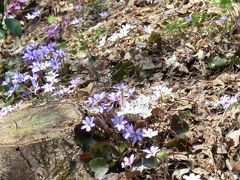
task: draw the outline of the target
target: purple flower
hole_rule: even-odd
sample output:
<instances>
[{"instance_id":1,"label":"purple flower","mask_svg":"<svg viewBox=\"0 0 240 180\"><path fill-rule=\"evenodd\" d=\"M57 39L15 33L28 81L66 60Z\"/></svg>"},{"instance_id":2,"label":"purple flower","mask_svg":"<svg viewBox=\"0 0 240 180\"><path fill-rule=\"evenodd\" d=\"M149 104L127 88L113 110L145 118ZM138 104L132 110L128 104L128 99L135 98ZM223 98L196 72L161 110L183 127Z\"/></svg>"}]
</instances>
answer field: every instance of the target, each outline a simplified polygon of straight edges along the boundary
<instances>
[{"instance_id":1,"label":"purple flower","mask_svg":"<svg viewBox=\"0 0 240 180\"><path fill-rule=\"evenodd\" d=\"M72 25L75 25L79 23L79 19L78 18L73 20L69 23Z\"/></svg>"},{"instance_id":2,"label":"purple flower","mask_svg":"<svg viewBox=\"0 0 240 180\"><path fill-rule=\"evenodd\" d=\"M117 91L119 92L114 93L116 92L113 92L108 95L108 99L112 102L116 102L120 100L121 98L121 91Z\"/></svg>"},{"instance_id":3,"label":"purple flower","mask_svg":"<svg viewBox=\"0 0 240 180\"><path fill-rule=\"evenodd\" d=\"M82 125L81 129L86 129L87 132L90 132L92 127L96 126L95 125L93 121L94 121L94 117L90 117L89 116L85 117L86 118L82 121L83 127Z\"/></svg>"},{"instance_id":4,"label":"purple flower","mask_svg":"<svg viewBox=\"0 0 240 180\"><path fill-rule=\"evenodd\" d=\"M117 85L116 88L118 91L121 91L125 89L126 87L127 89L127 85L123 84L125 83L121 83Z\"/></svg>"},{"instance_id":5,"label":"purple flower","mask_svg":"<svg viewBox=\"0 0 240 180\"><path fill-rule=\"evenodd\" d=\"M5 74L4 80L1 85L2 86L8 85L10 82L10 78L6 75Z\"/></svg>"},{"instance_id":6,"label":"purple flower","mask_svg":"<svg viewBox=\"0 0 240 180\"><path fill-rule=\"evenodd\" d=\"M92 111L96 114L105 112L104 111L104 107L102 106L96 106L92 108Z\"/></svg>"},{"instance_id":7,"label":"purple flower","mask_svg":"<svg viewBox=\"0 0 240 180\"><path fill-rule=\"evenodd\" d=\"M219 23L224 23L227 19L229 17L225 16L222 16L219 20L215 21Z\"/></svg>"},{"instance_id":8,"label":"purple flower","mask_svg":"<svg viewBox=\"0 0 240 180\"><path fill-rule=\"evenodd\" d=\"M225 110L229 108L230 106L238 101L237 99L238 95L236 95L232 97L231 98L225 95L226 96L224 96L220 98L220 102L223 107Z\"/></svg>"},{"instance_id":9,"label":"purple flower","mask_svg":"<svg viewBox=\"0 0 240 180\"><path fill-rule=\"evenodd\" d=\"M30 91L26 90L21 94L22 97L26 97L29 96L29 92Z\"/></svg>"},{"instance_id":10,"label":"purple flower","mask_svg":"<svg viewBox=\"0 0 240 180\"><path fill-rule=\"evenodd\" d=\"M124 128L125 124L129 123L124 119L124 118L123 114L122 116L117 116L116 114L112 119L114 126L114 127L118 129L118 131L120 131L124 129L125 127Z\"/></svg>"},{"instance_id":11,"label":"purple flower","mask_svg":"<svg viewBox=\"0 0 240 180\"><path fill-rule=\"evenodd\" d=\"M156 153L160 151L160 149L158 147L152 146L151 145L150 150L146 149L147 150L142 150L148 154L145 156L147 159L151 157L155 157Z\"/></svg>"},{"instance_id":12,"label":"purple flower","mask_svg":"<svg viewBox=\"0 0 240 180\"><path fill-rule=\"evenodd\" d=\"M41 46L39 49L39 53L40 51L41 55L47 57L49 55L50 51L51 50L47 47L49 46Z\"/></svg>"},{"instance_id":13,"label":"purple flower","mask_svg":"<svg viewBox=\"0 0 240 180\"><path fill-rule=\"evenodd\" d=\"M47 64L46 63L37 61L38 62L34 62L33 61L32 66L29 66L33 69L32 70L33 73L41 71L46 69L47 68Z\"/></svg>"},{"instance_id":14,"label":"purple flower","mask_svg":"<svg viewBox=\"0 0 240 180\"><path fill-rule=\"evenodd\" d=\"M236 21L236 23L239 27L240 25L240 19L239 17Z\"/></svg>"},{"instance_id":15,"label":"purple flower","mask_svg":"<svg viewBox=\"0 0 240 180\"><path fill-rule=\"evenodd\" d=\"M82 6L80 3L76 3L78 4L75 4L74 8L76 9L74 10L79 10L83 7Z\"/></svg>"},{"instance_id":16,"label":"purple flower","mask_svg":"<svg viewBox=\"0 0 240 180\"><path fill-rule=\"evenodd\" d=\"M135 92L135 88L130 88L130 90L129 88L125 94L124 92L124 97L127 99L131 97L132 97L133 93Z\"/></svg>"},{"instance_id":17,"label":"purple flower","mask_svg":"<svg viewBox=\"0 0 240 180\"><path fill-rule=\"evenodd\" d=\"M132 142L133 146L137 141L141 141L140 142L142 141L142 137L143 133L142 129L138 128L136 131L131 134Z\"/></svg>"},{"instance_id":18,"label":"purple flower","mask_svg":"<svg viewBox=\"0 0 240 180\"><path fill-rule=\"evenodd\" d=\"M100 102L106 97L107 93L105 92L101 92L103 93L96 94L92 97L98 102Z\"/></svg>"},{"instance_id":19,"label":"purple flower","mask_svg":"<svg viewBox=\"0 0 240 180\"><path fill-rule=\"evenodd\" d=\"M57 50L54 52L54 57L57 58L62 58L66 56L66 52L61 49Z\"/></svg>"},{"instance_id":20,"label":"purple flower","mask_svg":"<svg viewBox=\"0 0 240 180\"><path fill-rule=\"evenodd\" d=\"M56 70L60 68L61 62L59 62L57 58L54 58L49 61L50 65L50 67Z\"/></svg>"},{"instance_id":21,"label":"purple flower","mask_svg":"<svg viewBox=\"0 0 240 180\"><path fill-rule=\"evenodd\" d=\"M131 137L134 132L134 129L132 124L127 124L125 127L124 132L123 130L123 135L124 139L127 139Z\"/></svg>"},{"instance_id":22,"label":"purple flower","mask_svg":"<svg viewBox=\"0 0 240 180\"><path fill-rule=\"evenodd\" d=\"M74 88L78 86L80 82L81 78L79 77L77 77L73 79L70 81L70 88Z\"/></svg>"},{"instance_id":23,"label":"purple flower","mask_svg":"<svg viewBox=\"0 0 240 180\"><path fill-rule=\"evenodd\" d=\"M105 18L109 16L110 15L106 12L103 12L99 13L99 15L101 18Z\"/></svg>"},{"instance_id":24,"label":"purple flower","mask_svg":"<svg viewBox=\"0 0 240 180\"><path fill-rule=\"evenodd\" d=\"M12 78L13 85L14 84L20 83L24 82L24 76L20 73L18 71L16 72L15 73Z\"/></svg>"},{"instance_id":25,"label":"purple flower","mask_svg":"<svg viewBox=\"0 0 240 180\"><path fill-rule=\"evenodd\" d=\"M133 153L128 159L128 157L124 157L123 161L124 160L125 161L121 163L122 168L124 168L130 166L131 166L135 159L135 157Z\"/></svg>"},{"instance_id":26,"label":"purple flower","mask_svg":"<svg viewBox=\"0 0 240 180\"><path fill-rule=\"evenodd\" d=\"M191 22L193 19L192 18L192 14L191 14L187 17L185 17L185 19L187 22Z\"/></svg>"}]
</instances>

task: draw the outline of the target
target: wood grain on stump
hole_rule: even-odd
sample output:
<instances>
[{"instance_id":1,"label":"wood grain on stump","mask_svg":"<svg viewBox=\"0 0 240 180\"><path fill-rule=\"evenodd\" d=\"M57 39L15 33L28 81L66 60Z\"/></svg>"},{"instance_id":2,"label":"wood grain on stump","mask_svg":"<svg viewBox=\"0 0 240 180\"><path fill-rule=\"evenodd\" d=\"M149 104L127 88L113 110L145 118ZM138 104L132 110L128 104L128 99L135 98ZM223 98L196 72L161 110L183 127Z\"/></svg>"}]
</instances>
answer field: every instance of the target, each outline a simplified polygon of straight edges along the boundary
<instances>
[{"instance_id":1,"label":"wood grain on stump","mask_svg":"<svg viewBox=\"0 0 240 180\"><path fill-rule=\"evenodd\" d=\"M1 119L0 120L0 180L31 180L38 179L36 180L49 179L61 180L84 179L92 179L87 173L83 166L82 162L78 159L81 152L78 146L75 145L73 134L74 125L80 122L81 118L79 112L73 104L67 103L55 103L42 106L16 111Z\"/></svg>"}]
</instances>

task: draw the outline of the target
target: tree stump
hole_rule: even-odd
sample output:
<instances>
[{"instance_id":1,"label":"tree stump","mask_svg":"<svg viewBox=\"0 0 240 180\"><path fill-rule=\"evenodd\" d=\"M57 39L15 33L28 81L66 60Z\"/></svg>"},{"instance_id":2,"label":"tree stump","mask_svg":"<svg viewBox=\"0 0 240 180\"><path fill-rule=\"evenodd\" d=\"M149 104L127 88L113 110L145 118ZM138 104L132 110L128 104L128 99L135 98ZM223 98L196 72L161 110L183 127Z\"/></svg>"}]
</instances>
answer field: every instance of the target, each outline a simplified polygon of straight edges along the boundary
<instances>
[{"instance_id":1,"label":"tree stump","mask_svg":"<svg viewBox=\"0 0 240 180\"><path fill-rule=\"evenodd\" d=\"M50 180L54 180L93 179L86 171L83 166L83 164L80 160L81 149L74 143L74 134L73 132L74 126L80 122L81 118L80 114L75 105L70 103L55 103L42 106L24 109L11 113L7 116L1 119L0 120L0 180L44 180L42 179Z\"/></svg>"}]
</instances>

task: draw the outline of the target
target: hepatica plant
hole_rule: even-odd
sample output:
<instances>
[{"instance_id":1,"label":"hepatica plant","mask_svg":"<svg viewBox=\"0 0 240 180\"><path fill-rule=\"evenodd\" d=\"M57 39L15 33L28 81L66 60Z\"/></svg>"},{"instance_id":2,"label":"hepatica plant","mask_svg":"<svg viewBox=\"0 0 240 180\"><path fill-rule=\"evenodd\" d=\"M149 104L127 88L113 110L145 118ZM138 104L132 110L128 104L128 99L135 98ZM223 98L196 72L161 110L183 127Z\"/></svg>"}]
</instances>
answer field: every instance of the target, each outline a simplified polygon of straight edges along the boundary
<instances>
[{"instance_id":1,"label":"hepatica plant","mask_svg":"<svg viewBox=\"0 0 240 180\"><path fill-rule=\"evenodd\" d=\"M72 91L76 87L80 80L79 78L74 79L70 81L69 85L65 87L60 89L59 86L61 82L59 75L61 71L62 66L64 57L67 55L66 52L61 49L55 47L56 43L50 43L46 45L38 45L37 43L33 43L25 47L21 54L23 59L22 67L24 68L13 71L8 71L5 75L3 82L1 84L1 88L3 92L4 99L10 104L16 99L37 96L43 98L43 97L60 95Z\"/></svg>"},{"instance_id":2,"label":"hepatica plant","mask_svg":"<svg viewBox=\"0 0 240 180\"><path fill-rule=\"evenodd\" d=\"M171 89L161 86L153 86L151 89L151 93L146 95L136 92L135 88L129 88L125 83L120 83L110 92L99 92L88 98L83 104L85 116L83 119L82 123L75 127L75 132L76 136L80 141L83 147L84 152L81 156L81 160L88 162L90 168L95 174L96 178L101 179L111 168L111 172L132 171L140 171L156 166L159 162L158 158L163 154L156 139L158 136L158 131L149 127L149 119L152 115L152 109L162 106L160 102L172 97Z\"/></svg>"}]
</instances>

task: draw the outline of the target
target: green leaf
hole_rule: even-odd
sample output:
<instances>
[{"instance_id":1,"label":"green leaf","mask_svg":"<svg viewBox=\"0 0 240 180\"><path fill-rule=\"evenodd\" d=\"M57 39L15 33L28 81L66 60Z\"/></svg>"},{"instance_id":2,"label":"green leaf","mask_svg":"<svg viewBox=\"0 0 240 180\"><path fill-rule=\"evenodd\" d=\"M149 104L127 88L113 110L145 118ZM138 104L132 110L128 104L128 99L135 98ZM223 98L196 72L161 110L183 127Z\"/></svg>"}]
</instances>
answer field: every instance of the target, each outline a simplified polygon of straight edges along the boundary
<instances>
[{"instance_id":1,"label":"green leaf","mask_svg":"<svg viewBox=\"0 0 240 180\"><path fill-rule=\"evenodd\" d=\"M6 107L12 104L13 104L13 103L15 99L14 95L13 95L9 97L5 103L4 107L5 106Z\"/></svg>"},{"instance_id":2,"label":"green leaf","mask_svg":"<svg viewBox=\"0 0 240 180\"><path fill-rule=\"evenodd\" d=\"M167 156L167 153L163 151L161 151L157 153L156 156L158 158L163 158Z\"/></svg>"},{"instance_id":3,"label":"green leaf","mask_svg":"<svg viewBox=\"0 0 240 180\"><path fill-rule=\"evenodd\" d=\"M113 156L112 157L112 152L111 145L109 143L105 142L97 142L99 143L95 143L94 146L93 144L90 150L94 157L101 157L109 161L112 160Z\"/></svg>"},{"instance_id":4,"label":"green leaf","mask_svg":"<svg viewBox=\"0 0 240 180\"><path fill-rule=\"evenodd\" d=\"M5 36L6 32L7 31L2 28L0 28L0 39L3 39Z\"/></svg>"},{"instance_id":5,"label":"green leaf","mask_svg":"<svg viewBox=\"0 0 240 180\"><path fill-rule=\"evenodd\" d=\"M0 13L3 14L4 12L4 0L0 0Z\"/></svg>"},{"instance_id":6,"label":"green leaf","mask_svg":"<svg viewBox=\"0 0 240 180\"><path fill-rule=\"evenodd\" d=\"M49 16L48 18L48 22L51 24L57 24L57 19L53 16Z\"/></svg>"},{"instance_id":7,"label":"green leaf","mask_svg":"<svg viewBox=\"0 0 240 180\"><path fill-rule=\"evenodd\" d=\"M133 164L132 171L139 171L141 172L145 169L150 169L158 167L159 164L158 163L156 160L157 159L144 159L140 161L134 165Z\"/></svg>"},{"instance_id":8,"label":"green leaf","mask_svg":"<svg viewBox=\"0 0 240 180\"><path fill-rule=\"evenodd\" d=\"M217 5L222 6L231 5L231 0L214 0L214 3Z\"/></svg>"},{"instance_id":9,"label":"green leaf","mask_svg":"<svg viewBox=\"0 0 240 180\"><path fill-rule=\"evenodd\" d=\"M212 58L211 57L209 64L211 69L212 68L223 68L228 65L229 62L227 58L223 56L222 57L220 56L216 56Z\"/></svg>"},{"instance_id":10,"label":"green leaf","mask_svg":"<svg viewBox=\"0 0 240 180\"><path fill-rule=\"evenodd\" d=\"M121 141L119 142L118 143L118 148L121 153L123 153L127 148L128 147L126 143L122 141Z\"/></svg>"},{"instance_id":11,"label":"green leaf","mask_svg":"<svg viewBox=\"0 0 240 180\"><path fill-rule=\"evenodd\" d=\"M16 36L20 37L22 34L22 29L21 25L19 21L13 18L6 18L5 21L5 23L10 32Z\"/></svg>"},{"instance_id":12,"label":"green leaf","mask_svg":"<svg viewBox=\"0 0 240 180\"><path fill-rule=\"evenodd\" d=\"M95 173L95 177L98 179L102 179L107 172L108 172L109 168L109 167L105 159L101 158L94 158L96 159L92 159L89 163L89 166L91 170Z\"/></svg>"}]
</instances>

